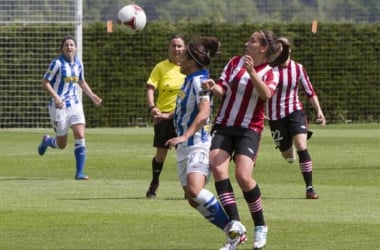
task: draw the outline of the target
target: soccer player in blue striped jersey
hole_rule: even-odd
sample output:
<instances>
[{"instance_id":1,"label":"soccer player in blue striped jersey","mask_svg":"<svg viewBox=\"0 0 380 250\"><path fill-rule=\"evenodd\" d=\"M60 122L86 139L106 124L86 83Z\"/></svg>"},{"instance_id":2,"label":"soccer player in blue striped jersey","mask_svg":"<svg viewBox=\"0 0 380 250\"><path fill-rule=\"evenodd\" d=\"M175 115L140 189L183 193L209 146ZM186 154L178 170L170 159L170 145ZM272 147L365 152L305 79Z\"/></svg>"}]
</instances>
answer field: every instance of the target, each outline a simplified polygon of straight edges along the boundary
<instances>
[{"instance_id":1,"label":"soccer player in blue striped jersey","mask_svg":"<svg viewBox=\"0 0 380 250\"><path fill-rule=\"evenodd\" d=\"M85 80L84 75L84 70L83 65L76 55L77 45L75 38L71 36L65 36L62 40L60 49L62 53L60 56L52 60L42 82L42 87L46 90L50 97L48 108L51 121L55 132L55 136L45 135L38 147L38 154L44 155L48 147L62 149L66 148L68 136L68 130L71 126L75 140L74 151L76 162L76 169L75 180L86 180L90 178L84 172L86 157L85 130L85 118L80 93L79 86L85 94L90 98L95 105L100 105L102 101L91 89Z\"/></svg>"},{"instance_id":2,"label":"soccer player in blue striped jersey","mask_svg":"<svg viewBox=\"0 0 380 250\"><path fill-rule=\"evenodd\" d=\"M210 57L214 56L219 50L220 44L218 40L214 37L200 37L187 44L186 48L186 52L181 61L181 73L186 75L185 81L177 96L175 112L166 117L159 118L169 118L174 115L174 124L176 129L177 137L168 140L166 144L171 148L176 147L177 169L180 183L186 193L186 197L190 206L196 209L206 219L220 229L229 232L229 219L221 205L214 194L204 188L210 176L211 170L209 163L209 150L211 139L208 128L208 124L211 111L211 97L209 92L202 90L202 82L209 78L209 71L204 67L210 65ZM240 239L227 242L229 249L234 249L240 243Z\"/></svg>"}]
</instances>

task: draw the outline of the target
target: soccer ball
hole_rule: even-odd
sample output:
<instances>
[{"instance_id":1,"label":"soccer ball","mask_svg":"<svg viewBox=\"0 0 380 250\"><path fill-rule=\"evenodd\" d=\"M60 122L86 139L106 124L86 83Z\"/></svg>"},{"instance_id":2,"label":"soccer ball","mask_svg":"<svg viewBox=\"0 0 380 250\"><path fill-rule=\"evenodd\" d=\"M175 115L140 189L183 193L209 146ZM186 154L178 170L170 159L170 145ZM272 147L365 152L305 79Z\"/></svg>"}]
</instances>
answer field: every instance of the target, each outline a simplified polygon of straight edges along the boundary
<instances>
[{"instance_id":1,"label":"soccer ball","mask_svg":"<svg viewBox=\"0 0 380 250\"><path fill-rule=\"evenodd\" d=\"M117 19L119 23L126 25L134 31L139 31L143 30L146 24L146 15L144 10L139 6L135 4L130 4L125 6L119 10Z\"/></svg>"}]
</instances>

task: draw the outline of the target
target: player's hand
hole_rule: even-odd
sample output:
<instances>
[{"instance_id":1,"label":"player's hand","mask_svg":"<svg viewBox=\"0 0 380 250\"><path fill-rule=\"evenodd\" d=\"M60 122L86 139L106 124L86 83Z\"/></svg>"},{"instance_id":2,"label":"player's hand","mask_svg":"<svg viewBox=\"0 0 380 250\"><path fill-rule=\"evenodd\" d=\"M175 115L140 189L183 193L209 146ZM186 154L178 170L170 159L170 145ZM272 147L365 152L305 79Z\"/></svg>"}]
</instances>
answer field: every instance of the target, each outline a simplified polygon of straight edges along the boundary
<instances>
[{"instance_id":1,"label":"player's hand","mask_svg":"<svg viewBox=\"0 0 380 250\"><path fill-rule=\"evenodd\" d=\"M215 86L215 81L212 79L206 79L208 80L204 80L202 83L202 89L206 91L208 91L213 90L213 89Z\"/></svg>"},{"instance_id":2,"label":"player's hand","mask_svg":"<svg viewBox=\"0 0 380 250\"><path fill-rule=\"evenodd\" d=\"M244 66L248 73L251 74L255 72L254 67L254 61L252 57L248 55L245 55L244 58Z\"/></svg>"},{"instance_id":3,"label":"player's hand","mask_svg":"<svg viewBox=\"0 0 380 250\"><path fill-rule=\"evenodd\" d=\"M316 123L322 126L325 126L326 124L326 120L323 114L324 113L318 113L316 121Z\"/></svg>"},{"instance_id":4,"label":"player's hand","mask_svg":"<svg viewBox=\"0 0 380 250\"><path fill-rule=\"evenodd\" d=\"M55 107L59 109L62 109L64 105L63 100L59 99L61 98L56 98L58 99L55 99Z\"/></svg>"},{"instance_id":5,"label":"player's hand","mask_svg":"<svg viewBox=\"0 0 380 250\"><path fill-rule=\"evenodd\" d=\"M102 99L100 98L95 94L94 93L91 97L92 102L97 106L100 106L102 102Z\"/></svg>"},{"instance_id":6,"label":"player's hand","mask_svg":"<svg viewBox=\"0 0 380 250\"><path fill-rule=\"evenodd\" d=\"M175 137L168 140L168 141L164 144L170 148L168 149L172 149L173 148L178 144L182 143L186 141L186 138L183 136L178 136L180 137Z\"/></svg>"}]
</instances>

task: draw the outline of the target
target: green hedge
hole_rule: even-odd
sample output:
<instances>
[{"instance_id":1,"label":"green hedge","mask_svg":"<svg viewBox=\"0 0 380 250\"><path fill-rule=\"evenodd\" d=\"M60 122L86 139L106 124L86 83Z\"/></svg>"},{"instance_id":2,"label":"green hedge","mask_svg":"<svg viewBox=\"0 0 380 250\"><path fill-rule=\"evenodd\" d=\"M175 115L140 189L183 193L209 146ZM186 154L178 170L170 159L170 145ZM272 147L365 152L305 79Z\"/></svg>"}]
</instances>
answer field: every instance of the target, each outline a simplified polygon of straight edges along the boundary
<instances>
[{"instance_id":1,"label":"green hedge","mask_svg":"<svg viewBox=\"0 0 380 250\"><path fill-rule=\"evenodd\" d=\"M87 73L95 71L88 66L91 61L95 61L99 64L112 62L117 58L122 58L112 71L105 73L99 70L97 76L101 79L110 79L114 83L122 83L127 85L125 91L117 87L106 86L101 83L101 90L107 98L120 99L120 106L111 105L108 112L114 112L116 108L131 118L146 113L144 84L153 65L166 56L166 50L162 49L170 32L179 32L184 34L189 38L199 35L214 35L222 41L222 55L214 61L210 68L212 77L217 78L225 64L231 56L244 53L244 44L253 31L263 29L270 29L278 34L285 35L291 38L293 42L293 57L306 67L329 122L380 122L380 74L379 70L380 46L380 25L338 24L319 24L319 29L316 34L310 33L310 24L264 24L260 25L244 24L235 25L206 23L200 24L186 24L152 23L143 32L131 35L120 30L110 34L101 41L97 40L97 33L105 28L101 25L86 27L84 52L87 69ZM314 119L315 113L305 101L309 119ZM125 105L132 105L128 100L133 100L134 108L124 112ZM101 124L113 126L126 124L105 123ZM131 98L137 94L138 98ZM114 50L121 47L123 50ZM105 61L104 55L108 55Z\"/></svg>"},{"instance_id":2,"label":"green hedge","mask_svg":"<svg viewBox=\"0 0 380 250\"><path fill-rule=\"evenodd\" d=\"M182 33L189 39L199 35L215 35L222 43L222 53L219 58L215 58L210 68L211 76L216 79L227 62L233 55L244 53L244 44L254 30L270 29L278 34L288 36L293 42L293 58L302 63L306 68L317 92L328 122L332 123L345 122L380 122L380 74L379 70L380 46L380 25L348 24L328 24L320 23L318 32L314 34L310 32L311 25L302 23L271 24L252 24L182 23L174 24L158 22L148 24L142 32L134 34L127 32L123 28L115 27L114 32L108 34L104 23L96 23L84 26L83 35L83 59L85 66L86 78L96 93L103 98L104 104L97 109L91 104L88 98L84 98L88 127L120 127L131 126L150 123L147 111L145 93L145 83L153 66L159 61L167 57L167 40L171 33ZM25 108L25 103L12 103L16 112L13 116L8 113L10 105L6 104L8 100L14 100L12 91L2 91L1 97L3 105L0 109L0 115L22 121L46 115L45 106ZM0 62L3 68L8 63L17 64L26 58L13 58L22 48L18 48L16 44L8 44L3 36L0 53ZM30 26L21 28L17 26L0 27L0 29L15 30L6 36L25 34L26 30L40 30L41 34L37 39L48 39L48 35L59 28L64 29L68 27L36 27ZM22 75L14 69L2 68L1 73L2 78L0 89L18 89L14 84L15 75ZM28 57L33 58L34 53L46 53L46 60L39 62L35 69L32 69L35 84L42 76L52 58L52 54L41 51L29 51ZM36 104L46 99L46 93L33 87L33 99ZM305 102L309 120L315 119L315 111ZM26 113L25 109L31 109L34 116L30 117L31 110ZM56 52L57 44L49 50Z\"/></svg>"}]
</instances>

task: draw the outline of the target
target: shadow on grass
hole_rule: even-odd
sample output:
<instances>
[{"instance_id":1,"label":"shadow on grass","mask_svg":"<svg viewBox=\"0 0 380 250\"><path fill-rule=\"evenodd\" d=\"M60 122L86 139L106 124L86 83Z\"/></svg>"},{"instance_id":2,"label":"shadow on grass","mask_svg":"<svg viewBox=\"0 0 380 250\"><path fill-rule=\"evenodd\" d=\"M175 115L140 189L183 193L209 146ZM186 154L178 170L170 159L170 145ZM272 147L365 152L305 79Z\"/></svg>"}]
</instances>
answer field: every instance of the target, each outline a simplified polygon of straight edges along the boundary
<instances>
[{"instance_id":1,"label":"shadow on grass","mask_svg":"<svg viewBox=\"0 0 380 250\"><path fill-rule=\"evenodd\" d=\"M178 201L180 200L187 201L183 198L149 198L151 199L142 196L140 197L101 197L83 198L76 198L58 199L59 200L159 200L174 201Z\"/></svg>"},{"instance_id":2,"label":"shadow on grass","mask_svg":"<svg viewBox=\"0 0 380 250\"><path fill-rule=\"evenodd\" d=\"M348 170L357 170L355 171L362 170L380 170L380 166L366 167L354 166L350 167L347 166L343 167L319 167L314 170L315 171L331 171Z\"/></svg>"},{"instance_id":3,"label":"shadow on grass","mask_svg":"<svg viewBox=\"0 0 380 250\"><path fill-rule=\"evenodd\" d=\"M262 197L263 200L309 200L303 197Z\"/></svg>"},{"instance_id":4,"label":"shadow on grass","mask_svg":"<svg viewBox=\"0 0 380 250\"><path fill-rule=\"evenodd\" d=\"M150 200L155 201L153 200L160 201L160 200L167 201L182 201L186 202L186 198L156 198L150 199L142 196L140 197L98 197L78 198L67 198L59 199L57 200L70 201L78 201L83 200L81 201L101 200ZM263 200L308 200L303 197L262 197ZM239 198L235 199L238 200L243 200L245 199Z\"/></svg>"},{"instance_id":5,"label":"shadow on grass","mask_svg":"<svg viewBox=\"0 0 380 250\"><path fill-rule=\"evenodd\" d=\"M45 180L49 180L52 178L47 178L35 177L37 178L31 177L33 178L29 177L16 177L14 178L0 178L0 181L38 181Z\"/></svg>"}]
</instances>

